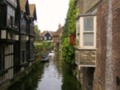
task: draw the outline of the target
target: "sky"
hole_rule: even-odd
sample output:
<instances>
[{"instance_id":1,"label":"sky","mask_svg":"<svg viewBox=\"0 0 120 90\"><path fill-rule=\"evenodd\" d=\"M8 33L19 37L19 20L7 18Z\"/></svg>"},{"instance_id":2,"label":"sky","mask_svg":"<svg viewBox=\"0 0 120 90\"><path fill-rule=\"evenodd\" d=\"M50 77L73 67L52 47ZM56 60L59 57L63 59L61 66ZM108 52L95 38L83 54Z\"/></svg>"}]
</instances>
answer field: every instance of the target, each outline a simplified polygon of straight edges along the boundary
<instances>
[{"instance_id":1,"label":"sky","mask_svg":"<svg viewBox=\"0 0 120 90\"><path fill-rule=\"evenodd\" d=\"M63 26L65 22L66 17L69 5L69 0L29 0L29 3L32 3L36 4L37 14L37 21L36 23L41 31L46 31L44 30L52 31L56 31L58 29L58 25L61 24Z\"/></svg>"}]
</instances>

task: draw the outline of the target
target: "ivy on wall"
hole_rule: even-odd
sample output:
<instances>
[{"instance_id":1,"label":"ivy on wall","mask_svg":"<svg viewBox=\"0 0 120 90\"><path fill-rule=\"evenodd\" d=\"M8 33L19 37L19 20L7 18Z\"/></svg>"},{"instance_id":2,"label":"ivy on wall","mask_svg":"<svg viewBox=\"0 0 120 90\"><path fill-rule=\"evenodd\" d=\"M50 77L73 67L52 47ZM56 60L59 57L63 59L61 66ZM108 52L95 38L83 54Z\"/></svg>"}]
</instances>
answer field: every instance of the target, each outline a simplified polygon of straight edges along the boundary
<instances>
[{"instance_id":1,"label":"ivy on wall","mask_svg":"<svg viewBox=\"0 0 120 90\"><path fill-rule=\"evenodd\" d=\"M69 7L66 20L65 22L63 34L62 39L62 57L64 61L70 64L74 64L75 56L75 52L74 47L70 45L70 41L69 38L70 34L71 34L75 33L76 29L76 14L77 8L76 10L75 0L70 0L69 5Z\"/></svg>"}]
</instances>

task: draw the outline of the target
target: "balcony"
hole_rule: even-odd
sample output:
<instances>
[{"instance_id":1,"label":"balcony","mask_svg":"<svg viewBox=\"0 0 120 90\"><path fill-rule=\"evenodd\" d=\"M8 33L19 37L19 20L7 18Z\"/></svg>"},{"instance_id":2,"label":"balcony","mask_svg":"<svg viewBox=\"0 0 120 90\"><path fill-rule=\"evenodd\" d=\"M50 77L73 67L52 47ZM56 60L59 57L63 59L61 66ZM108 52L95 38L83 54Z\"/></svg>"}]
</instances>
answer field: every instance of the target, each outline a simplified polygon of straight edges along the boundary
<instances>
[{"instance_id":1,"label":"balcony","mask_svg":"<svg viewBox=\"0 0 120 90\"><path fill-rule=\"evenodd\" d=\"M75 51L75 56L76 64L81 67L96 67L96 49L82 49L76 48Z\"/></svg>"}]
</instances>

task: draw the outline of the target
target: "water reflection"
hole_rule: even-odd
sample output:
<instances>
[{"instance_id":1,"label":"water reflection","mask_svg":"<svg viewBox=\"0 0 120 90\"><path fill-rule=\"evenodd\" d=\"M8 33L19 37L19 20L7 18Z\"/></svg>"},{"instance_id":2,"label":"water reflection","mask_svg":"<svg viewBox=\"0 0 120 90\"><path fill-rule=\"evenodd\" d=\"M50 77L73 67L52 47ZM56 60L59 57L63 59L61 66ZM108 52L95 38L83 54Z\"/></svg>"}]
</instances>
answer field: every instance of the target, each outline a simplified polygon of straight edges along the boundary
<instances>
[{"instance_id":1,"label":"water reflection","mask_svg":"<svg viewBox=\"0 0 120 90\"><path fill-rule=\"evenodd\" d=\"M39 63L41 64L31 73L23 79L9 88L9 90L81 90L80 88L80 84L77 81L75 77L73 77L72 73L69 66L65 64L61 64L61 60L58 56L60 55L56 55L56 57L52 57L50 61L50 62L43 63Z\"/></svg>"},{"instance_id":2,"label":"water reflection","mask_svg":"<svg viewBox=\"0 0 120 90\"><path fill-rule=\"evenodd\" d=\"M38 87L37 90L61 90L62 80L62 74L58 74L58 72L53 61L49 61L51 62L45 64L44 71L43 76L42 74L41 82L38 83Z\"/></svg>"}]
</instances>

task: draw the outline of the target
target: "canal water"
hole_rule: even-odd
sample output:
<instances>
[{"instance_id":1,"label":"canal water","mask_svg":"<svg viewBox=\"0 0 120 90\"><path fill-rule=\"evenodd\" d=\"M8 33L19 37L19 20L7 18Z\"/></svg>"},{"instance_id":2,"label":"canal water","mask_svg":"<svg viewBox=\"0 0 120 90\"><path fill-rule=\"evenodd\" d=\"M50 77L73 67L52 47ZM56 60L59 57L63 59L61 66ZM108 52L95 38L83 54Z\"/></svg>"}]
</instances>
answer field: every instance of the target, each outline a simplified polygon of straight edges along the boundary
<instances>
[{"instance_id":1,"label":"canal water","mask_svg":"<svg viewBox=\"0 0 120 90\"><path fill-rule=\"evenodd\" d=\"M58 56L56 57L54 56L53 58L52 56L49 62L46 62L40 63L38 67L37 67L29 74L24 78L10 87L9 90L81 90L81 87L79 83L73 75L70 69L70 66L66 65L65 63L63 64L62 65L61 60Z\"/></svg>"}]
</instances>

